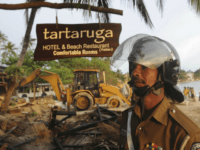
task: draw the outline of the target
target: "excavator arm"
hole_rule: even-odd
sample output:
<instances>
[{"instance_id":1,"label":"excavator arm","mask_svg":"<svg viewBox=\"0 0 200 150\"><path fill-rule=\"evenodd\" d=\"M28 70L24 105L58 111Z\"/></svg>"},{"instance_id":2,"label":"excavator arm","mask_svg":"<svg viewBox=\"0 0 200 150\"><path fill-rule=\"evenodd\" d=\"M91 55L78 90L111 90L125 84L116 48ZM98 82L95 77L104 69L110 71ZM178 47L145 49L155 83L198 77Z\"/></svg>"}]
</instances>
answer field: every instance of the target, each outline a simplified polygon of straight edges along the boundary
<instances>
[{"instance_id":1,"label":"excavator arm","mask_svg":"<svg viewBox=\"0 0 200 150\"><path fill-rule=\"evenodd\" d=\"M41 71L40 69L36 69L34 72L25 79L20 82L18 87L22 87L27 84L29 83L38 77L39 77L50 83L56 95L58 100L63 101L63 99L61 97L62 93L59 87L59 83L61 85L62 91L65 91L65 89L59 76L60 75L47 71ZM41 72L45 72L50 74L48 75L41 75Z\"/></svg>"}]
</instances>

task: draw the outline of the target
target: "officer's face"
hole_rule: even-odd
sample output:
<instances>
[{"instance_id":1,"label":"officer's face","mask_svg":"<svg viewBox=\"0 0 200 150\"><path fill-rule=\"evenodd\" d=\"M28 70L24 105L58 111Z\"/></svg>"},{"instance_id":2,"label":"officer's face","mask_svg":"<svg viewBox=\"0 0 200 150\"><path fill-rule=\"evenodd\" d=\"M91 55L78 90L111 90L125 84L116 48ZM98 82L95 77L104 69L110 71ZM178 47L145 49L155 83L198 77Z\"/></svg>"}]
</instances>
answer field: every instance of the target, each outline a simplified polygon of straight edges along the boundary
<instances>
[{"instance_id":1,"label":"officer's face","mask_svg":"<svg viewBox=\"0 0 200 150\"><path fill-rule=\"evenodd\" d=\"M135 68L132 73L132 74L134 81L134 85L137 87L143 87L147 85L151 86L149 87L153 86L157 79L158 72L157 69L151 69L141 65L137 64L136 63Z\"/></svg>"}]
</instances>

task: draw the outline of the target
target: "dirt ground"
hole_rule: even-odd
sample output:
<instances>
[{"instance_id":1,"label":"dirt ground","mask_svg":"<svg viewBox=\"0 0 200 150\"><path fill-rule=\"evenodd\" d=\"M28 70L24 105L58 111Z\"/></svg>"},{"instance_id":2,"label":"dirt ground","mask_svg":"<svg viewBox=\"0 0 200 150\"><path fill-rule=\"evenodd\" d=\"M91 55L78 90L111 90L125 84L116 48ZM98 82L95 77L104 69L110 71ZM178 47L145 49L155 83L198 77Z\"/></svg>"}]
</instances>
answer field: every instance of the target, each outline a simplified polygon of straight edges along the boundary
<instances>
[{"instance_id":1,"label":"dirt ground","mask_svg":"<svg viewBox=\"0 0 200 150\"><path fill-rule=\"evenodd\" d=\"M195 101L197 102L192 101L188 101L188 106L184 103L180 104L176 104L177 107L187 116L200 128L200 101Z\"/></svg>"}]
</instances>

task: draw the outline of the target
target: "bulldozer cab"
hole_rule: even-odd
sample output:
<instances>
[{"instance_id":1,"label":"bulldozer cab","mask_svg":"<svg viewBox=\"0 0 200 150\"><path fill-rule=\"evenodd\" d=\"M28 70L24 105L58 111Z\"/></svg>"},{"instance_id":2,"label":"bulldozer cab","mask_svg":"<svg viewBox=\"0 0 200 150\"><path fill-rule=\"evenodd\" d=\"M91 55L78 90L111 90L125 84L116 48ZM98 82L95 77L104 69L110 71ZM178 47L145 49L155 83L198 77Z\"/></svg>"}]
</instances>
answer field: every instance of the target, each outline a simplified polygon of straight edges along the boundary
<instances>
[{"instance_id":1,"label":"bulldozer cab","mask_svg":"<svg viewBox=\"0 0 200 150\"><path fill-rule=\"evenodd\" d=\"M101 72L97 69L77 69L79 70L74 70L74 81L73 92L74 92L78 90L90 90L94 95L98 95L98 88L100 80L99 79L99 72Z\"/></svg>"}]
</instances>

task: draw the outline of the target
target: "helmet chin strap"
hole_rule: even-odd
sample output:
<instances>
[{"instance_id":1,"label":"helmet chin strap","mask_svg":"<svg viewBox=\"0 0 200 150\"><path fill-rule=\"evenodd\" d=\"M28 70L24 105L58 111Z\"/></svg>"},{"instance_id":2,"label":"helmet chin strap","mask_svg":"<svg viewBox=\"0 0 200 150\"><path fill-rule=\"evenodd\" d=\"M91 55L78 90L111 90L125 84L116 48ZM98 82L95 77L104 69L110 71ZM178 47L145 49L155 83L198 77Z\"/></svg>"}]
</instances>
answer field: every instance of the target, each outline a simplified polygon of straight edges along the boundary
<instances>
[{"instance_id":1,"label":"helmet chin strap","mask_svg":"<svg viewBox=\"0 0 200 150\"><path fill-rule=\"evenodd\" d=\"M160 89L164 86L164 82L162 82L161 77L161 73L160 75L159 73L158 78L153 86L151 88L149 85L142 87L135 87L133 92L137 95L137 96L142 97L141 102L142 107L141 110L141 121L142 119L144 114L145 100L146 96L147 96L151 93L153 93L155 95L160 95L162 93L162 89ZM131 88L132 87L134 82L133 81L129 81L128 84L130 84Z\"/></svg>"},{"instance_id":2,"label":"helmet chin strap","mask_svg":"<svg viewBox=\"0 0 200 150\"><path fill-rule=\"evenodd\" d=\"M155 95L160 95L162 93L162 89L161 89L164 85L164 83L161 79L161 74L159 74L158 77L157 81L155 83L151 88L152 93Z\"/></svg>"},{"instance_id":3,"label":"helmet chin strap","mask_svg":"<svg viewBox=\"0 0 200 150\"><path fill-rule=\"evenodd\" d=\"M159 73L158 78L153 86L151 87L148 85L147 85L143 87L134 87L134 92L137 96L141 97L145 97L144 96L148 94L146 93L150 94L151 92L155 95L160 95L162 93L162 89L160 89L164 86L164 82L162 82L161 77L161 73L160 75ZM131 88L132 87L134 82L133 81L129 81L128 84L130 84Z\"/></svg>"}]
</instances>

